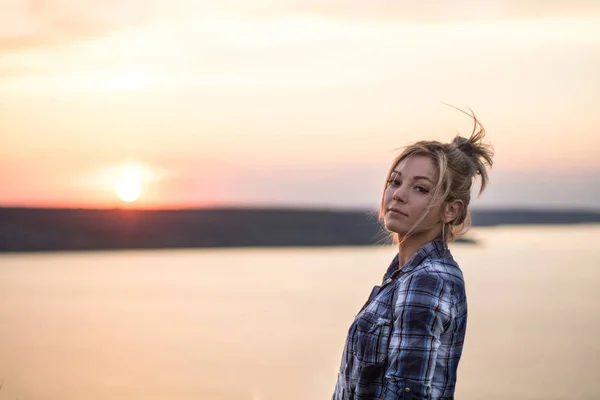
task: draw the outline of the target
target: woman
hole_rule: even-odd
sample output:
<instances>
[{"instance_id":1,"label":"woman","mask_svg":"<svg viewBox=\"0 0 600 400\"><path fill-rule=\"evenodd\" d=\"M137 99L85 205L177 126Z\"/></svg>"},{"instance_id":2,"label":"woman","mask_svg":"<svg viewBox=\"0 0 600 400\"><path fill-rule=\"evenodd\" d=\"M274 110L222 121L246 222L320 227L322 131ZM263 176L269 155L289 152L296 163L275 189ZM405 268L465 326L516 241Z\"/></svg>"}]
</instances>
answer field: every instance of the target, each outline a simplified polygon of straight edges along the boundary
<instances>
[{"instance_id":1,"label":"woman","mask_svg":"<svg viewBox=\"0 0 600 400\"><path fill-rule=\"evenodd\" d=\"M492 166L493 148L482 143L486 131L473 114L474 130L469 139L457 135L451 143L421 141L409 146L394 160L388 173L379 211L379 216L387 230L392 233L399 249L383 278L382 286L376 286L349 329L333 400L453 399L458 365L461 356L467 324L467 305L463 275L447 247L447 243L466 231L469 219L469 205L472 184L476 175L481 177L480 194L488 182L486 166Z\"/></svg>"}]
</instances>

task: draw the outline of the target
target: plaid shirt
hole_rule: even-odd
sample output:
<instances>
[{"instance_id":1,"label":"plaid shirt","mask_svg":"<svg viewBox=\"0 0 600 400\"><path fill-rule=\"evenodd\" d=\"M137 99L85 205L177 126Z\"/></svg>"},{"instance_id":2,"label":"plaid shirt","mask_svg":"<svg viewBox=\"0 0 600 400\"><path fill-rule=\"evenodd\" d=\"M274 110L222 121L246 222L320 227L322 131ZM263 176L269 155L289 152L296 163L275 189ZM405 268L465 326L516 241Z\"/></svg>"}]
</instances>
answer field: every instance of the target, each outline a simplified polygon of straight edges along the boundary
<instances>
[{"instance_id":1,"label":"plaid shirt","mask_svg":"<svg viewBox=\"0 0 600 400\"><path fill-rule=\"evenodd\" d=\"M458 364L461 356L467 323L467 306L464 282L462 272L442 242L432 241L422 246L400 270L397 254L386 273L381 286L375 286L369 298L349 328L333 400L381 400L453 399Z\"/></svg>"}]
</instances>

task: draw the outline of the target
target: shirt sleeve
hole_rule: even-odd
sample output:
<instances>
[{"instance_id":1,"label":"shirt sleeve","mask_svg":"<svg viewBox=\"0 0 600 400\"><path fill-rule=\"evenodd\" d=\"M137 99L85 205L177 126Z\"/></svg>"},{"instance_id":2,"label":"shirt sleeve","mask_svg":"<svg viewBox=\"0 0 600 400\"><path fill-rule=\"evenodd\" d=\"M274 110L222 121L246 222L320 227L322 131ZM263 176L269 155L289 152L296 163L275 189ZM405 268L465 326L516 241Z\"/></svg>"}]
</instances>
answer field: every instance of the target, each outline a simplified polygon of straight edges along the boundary
<instances>
[{"instance_id":1,"label":"shirt sleeve","mask_svg":"<svg viewBox=\"0 0 600 400\"><path fill-rule=\"evenodd\" d=\"M437 352L440 345L440 338L446 324L451 320L451 300L445 282L439 274L426 271L419 271L400 282L396 296L392 329L388 353L388 367L386 373L386 383L384 393L384 400L411 399L431 399L431 385L436 363Z\"/></svg>"}]
</instances>

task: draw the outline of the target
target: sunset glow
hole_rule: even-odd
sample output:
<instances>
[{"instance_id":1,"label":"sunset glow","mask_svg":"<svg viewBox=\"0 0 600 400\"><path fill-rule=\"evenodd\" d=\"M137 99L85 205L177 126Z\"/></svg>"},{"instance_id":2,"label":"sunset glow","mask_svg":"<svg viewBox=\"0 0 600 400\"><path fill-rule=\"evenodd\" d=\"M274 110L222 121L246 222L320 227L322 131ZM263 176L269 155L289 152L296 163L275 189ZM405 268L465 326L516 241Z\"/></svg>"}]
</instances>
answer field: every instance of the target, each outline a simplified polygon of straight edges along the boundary
<instances>
[{"instance_id":1,"label":"sunset glow","mask_svg":"<svg viewBox=\"0 0 600 400\"><path fill-rule=\"evenodd\" d=\"M115 184L115 189L117 194L119 198L125 202L134 202L140 197L142 190L139 171L133 166L126 166L123 171L121 175L118 179Z\"/></svg>"},{"instance_id":2,"label":"sunset glow","mask_svg":"<svg viewBox=\"0 0 600 400\"><path fill-rule=\"evenodd\" d=\"M472 0L450 3L435 0L415 3L306 1L200 2L188 0L126 1L107 4L84 0L77 3L52 0L33 3L11 1L0 7L0 205L60 205L119 207L114 192L137 207L191 206L217 202L245 205L297 205L339 207L376 207L382 178L397 149L418 139L451 140L456 133L469 134L470 120L441 102L472 108L486 128L496 152L491 184L480 203L497 206L555 206L596 207L600 202L600 120L596 109L600 101L600 2L505 1L500 5ZM162 168L149 182L147 172L112 174L118 164L130 156ZM565 190L551 190L561 180Z\"/></svg>"}]
</instances>

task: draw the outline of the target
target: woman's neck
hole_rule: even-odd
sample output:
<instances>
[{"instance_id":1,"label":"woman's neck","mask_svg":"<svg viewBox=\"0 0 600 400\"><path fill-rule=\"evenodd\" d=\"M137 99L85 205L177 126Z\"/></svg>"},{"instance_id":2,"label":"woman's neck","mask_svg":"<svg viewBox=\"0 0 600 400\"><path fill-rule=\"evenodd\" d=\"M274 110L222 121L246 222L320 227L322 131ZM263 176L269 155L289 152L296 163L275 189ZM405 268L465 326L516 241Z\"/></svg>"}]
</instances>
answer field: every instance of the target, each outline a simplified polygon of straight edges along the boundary
<instances>
[{"instance_id":1,"label":"woman's neck","mask_svg":"<svg viewBox=\"0 0 600 400\"><path fill-rule=\"evenodd\" d=\"M421 236L413 236L402 239L400 239L398 257L399 265L401 269L407 262L421 247L427 243L432 241L439 236L439 232L430 232L429 234Z\"/></svg>"}]
</instances>

